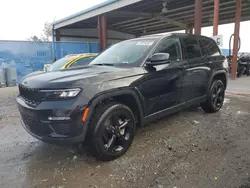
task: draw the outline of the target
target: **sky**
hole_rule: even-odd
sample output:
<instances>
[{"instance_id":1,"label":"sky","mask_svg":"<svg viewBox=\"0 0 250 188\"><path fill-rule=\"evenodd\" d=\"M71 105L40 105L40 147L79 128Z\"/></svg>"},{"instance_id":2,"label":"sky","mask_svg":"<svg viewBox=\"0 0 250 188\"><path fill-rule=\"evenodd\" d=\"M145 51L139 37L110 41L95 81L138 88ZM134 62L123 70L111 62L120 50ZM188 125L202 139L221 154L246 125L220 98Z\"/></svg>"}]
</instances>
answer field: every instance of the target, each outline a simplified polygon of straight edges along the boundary
<instances>
[{"instance_id":1,"label":"sky","mask_svg":"<svg viewBox=\"0 0 250 188\"><path fill-rule=\"evenodd\" d=\"M35 35L39 36L42 34L43 26L46 21L52 22L73 14L100 3L105 0L44 0L2 0L0 10L0 40L26 40L31 36ZM241 25L240 34L242 42L241 50L239 51L246 52L250 52L250 39L249 35L250 25L250 21L246 22L242 22ZM234 31L234 24L228 24L219 26L219 34L223 36L223 47L228 49L230 36ZM212 36L212 27L202 28L202 34L208 36ZM59 6L59 8L55 7Z\"/></svg>"}]
</instances>

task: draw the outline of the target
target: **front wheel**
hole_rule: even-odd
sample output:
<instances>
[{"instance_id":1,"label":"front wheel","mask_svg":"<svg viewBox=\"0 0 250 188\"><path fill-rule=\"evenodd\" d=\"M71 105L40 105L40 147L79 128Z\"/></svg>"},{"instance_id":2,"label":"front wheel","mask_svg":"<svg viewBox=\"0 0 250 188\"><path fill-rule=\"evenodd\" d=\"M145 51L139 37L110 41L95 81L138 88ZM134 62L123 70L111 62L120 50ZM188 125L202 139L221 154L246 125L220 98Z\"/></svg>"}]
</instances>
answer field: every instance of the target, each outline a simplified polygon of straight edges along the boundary
<instances>
[{"instance_id":1,"label":"front wheel","mask_svg":"<svg viewBox=\"0 0 250 188\"><path fill-rule=\"evenodd\" d=\"M111 103L103 105L97 108L94 114L90 123L90 129L88 135L89 139L90 151L96 158L100 160L107 161L112 160L121 156L127 151L131 144L133 140L136 127L136 123L134 115L130 108L125 105L115 102L111 102Z\"/></svg>"},{"instance_id":2,"label":"front wheel","mask_svg":"<svg viewBox=\"0 0 250 188\"><path fill-rule=\"evenodd\" d=\"M222 108L224 100L225 94L225 87L222 81L220 80L214 80L210 88L210 89L207 100L205 103L201 104L202 109L206 112L209 113L214 113L218 111Z\"/></svg>"}]
</instances>

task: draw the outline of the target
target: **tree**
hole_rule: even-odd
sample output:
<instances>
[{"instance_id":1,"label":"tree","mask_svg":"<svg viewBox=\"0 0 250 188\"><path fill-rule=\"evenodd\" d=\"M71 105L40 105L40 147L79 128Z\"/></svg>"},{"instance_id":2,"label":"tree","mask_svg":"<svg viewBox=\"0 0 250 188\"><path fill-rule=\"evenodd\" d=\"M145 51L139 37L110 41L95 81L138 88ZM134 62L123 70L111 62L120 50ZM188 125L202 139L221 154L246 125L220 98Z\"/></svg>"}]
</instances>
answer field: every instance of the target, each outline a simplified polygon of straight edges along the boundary
<instances>
[{"instance_id":1,"label":"tree","mask_svg":"<svg viewBox=\"0 0 250 188\"><path fill-rule=\"evenodd\" d=\"M35 35L33 36L32 36L27 40L37 42L43 41L40 39Z\"/></svg>"},{"instance_id":2,"label":"tree","mask_svg":"<svg viewBox=\"0 0 250 188\"><path fill-rule=\"evenodd\" d=\"M48 22L45 22L44 25L43 33L40 38L36 35L32 36L27 40L37 42L43 42L41 41L46 42L51 41L52 37L52 24Z\"/></svg>"},{"instance_id":3,"label":"tree","mask_svg":"<svg viewBox=\"0 0 250 188\"><path fill-rule=\"evenodd\" d=\"M45 22L43 31L43 35L41 37L42 41L50 41L52 36L52 24L48 22Z\"/></svg>"}]
</instances>

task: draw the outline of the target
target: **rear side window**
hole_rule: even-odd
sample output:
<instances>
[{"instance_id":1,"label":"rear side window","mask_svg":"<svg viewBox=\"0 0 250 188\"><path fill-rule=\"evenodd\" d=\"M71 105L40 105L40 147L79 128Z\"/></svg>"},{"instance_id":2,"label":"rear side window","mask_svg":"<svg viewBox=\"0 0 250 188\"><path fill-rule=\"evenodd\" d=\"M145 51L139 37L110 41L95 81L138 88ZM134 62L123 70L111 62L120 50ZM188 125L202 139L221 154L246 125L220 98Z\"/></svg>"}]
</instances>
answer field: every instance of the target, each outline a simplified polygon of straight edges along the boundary
<instances>
[{"instance_id":1,"label":"rear side window","mask_svg":"<svg viewBox=\"0 0 250 188\"><path fill-rule=\"evenodd\" d=\"M201 41L202 51L206 50L206 56L207 55L210 56L216 56L221 55L220 51L216 43L213 39L202 39ZM201 52L204 53L205 53L205 52ZM205 54L202 54L204 55L205 55Z\"/></svg>"},{"instance_id":2,"label":"rear side window","mask_svg":"<svg viewBox=\"0 0 250 188\"><path fill-rule=\"evenodd\" d=\"M199 44L200 42L202 56L207 56L208 54L206 44L207 43L203 40L199 40Z\"/></svg>"},{"instance_id":3,"label":"rear side window","mask_svg":"<svg viewBox=\"0 0 250 188\"><path fill-rule=\"evenodd\" d=\"M201 57L201 51L200 46L197 40L193 38L184 38L182 39L183 49L185 53L186 51L186 55L187 59L190 59L197 58Z\"/></svg>"}]
</instances>

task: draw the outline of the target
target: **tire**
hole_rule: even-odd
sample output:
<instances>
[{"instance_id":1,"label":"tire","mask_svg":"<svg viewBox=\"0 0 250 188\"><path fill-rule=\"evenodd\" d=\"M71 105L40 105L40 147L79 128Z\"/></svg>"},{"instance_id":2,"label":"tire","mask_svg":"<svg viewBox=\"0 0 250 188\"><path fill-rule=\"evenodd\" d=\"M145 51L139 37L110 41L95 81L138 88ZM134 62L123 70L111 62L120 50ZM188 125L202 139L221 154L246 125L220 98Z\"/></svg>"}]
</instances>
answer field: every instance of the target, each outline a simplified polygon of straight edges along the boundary
<instances>
[{"instance_id":1,"label":"tire","mask_svg":"<svg viewBox=\"0 0 250 188\"><path fill-rule=\"evenodd\" d=\"M98 160L105 161L109 161L119 157L123 155L129 148L133 140L136 127L136 123L134 115L130 108L128 106L114 102L102 105L96 109L92 117L89 125L89 129L87 137L87 140L90 153Z\"/></svg>"},{"instance_id":2,"label":"tire","mask_svg":"<svg viewBox=\"0 0 250 188\"><path fill-rule=\"evenodd\" d=\"M237 76L239 78L243 76L245 71L246 71L246 67L242 66L239 66Z\"/></svg>"},{"instance_id":3,"label":"tire","mask_svg":"<svg viewBox=\"0 0 250 188\"><path fill-rule=\"evenodd\" d=\"M205 103L201 104L202 109L206 112L209 113L213 113L217 112L222 108L224 100L225 94L225 87L222 81L220 80L214 80L210 88L207 100Z\"/></svg>"}]
</instances>

